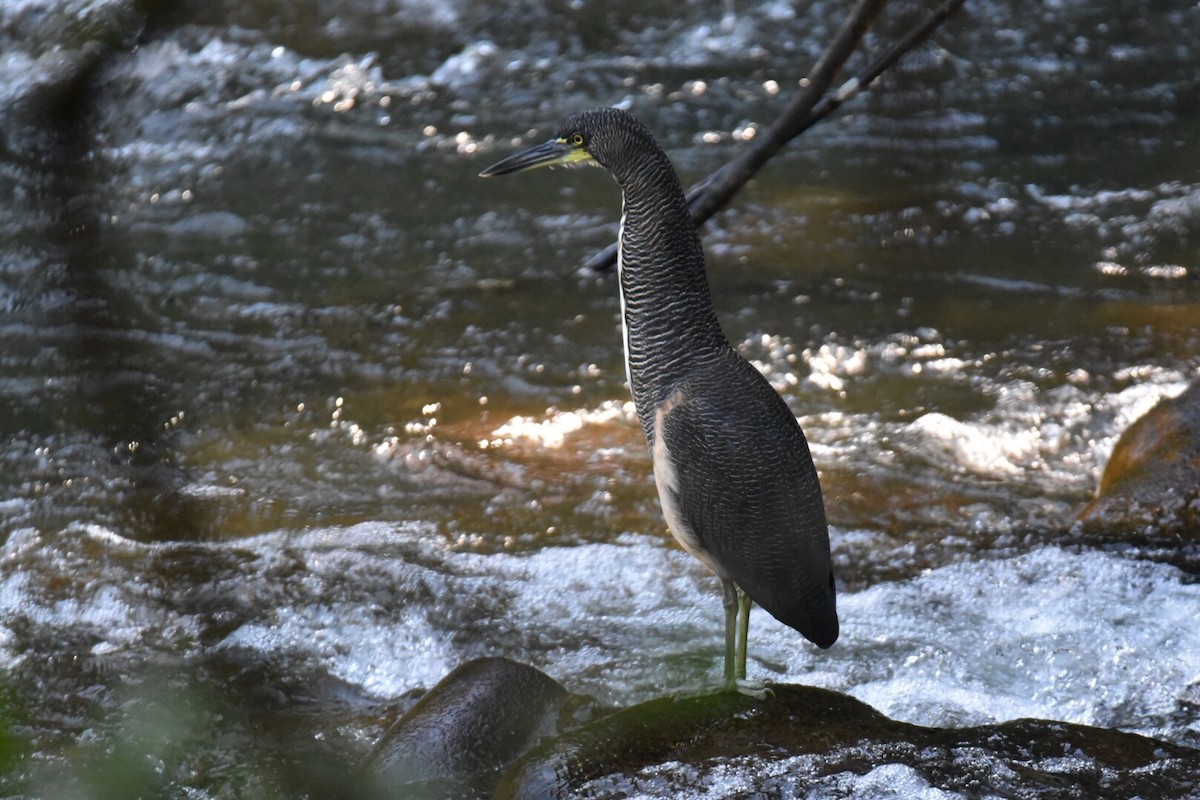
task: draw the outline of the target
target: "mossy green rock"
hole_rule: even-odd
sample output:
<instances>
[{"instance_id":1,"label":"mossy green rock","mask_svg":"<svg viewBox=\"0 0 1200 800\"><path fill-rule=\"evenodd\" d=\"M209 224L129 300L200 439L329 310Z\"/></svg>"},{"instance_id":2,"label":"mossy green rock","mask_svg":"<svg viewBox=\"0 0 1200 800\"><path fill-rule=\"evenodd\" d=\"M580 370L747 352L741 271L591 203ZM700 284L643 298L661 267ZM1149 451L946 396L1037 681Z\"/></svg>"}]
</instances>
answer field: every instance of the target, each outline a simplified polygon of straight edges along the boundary
<instances>
[{"instance_id":1,"label":"mossy green rock","mask_svg":"<svg viewBox=\"0 0 1200 800\"><path fill-rule=\"evenodd\" d=\"M1093 797L1193 797L1200 768L1200 752L1123 732L1055 722L1027 720L961 729L929 728L891 720L856 699L819 688L776 684L767 700L758 700L735 694L718 694L681 699L661 698L613 714L537 747L516 764L497 788L496 798L598 798L703 796L756 797L803 796L814 788L839 786L890 765L914 783L973 796L989 795L1026 798Z\"/></svg>"}]
</instances>

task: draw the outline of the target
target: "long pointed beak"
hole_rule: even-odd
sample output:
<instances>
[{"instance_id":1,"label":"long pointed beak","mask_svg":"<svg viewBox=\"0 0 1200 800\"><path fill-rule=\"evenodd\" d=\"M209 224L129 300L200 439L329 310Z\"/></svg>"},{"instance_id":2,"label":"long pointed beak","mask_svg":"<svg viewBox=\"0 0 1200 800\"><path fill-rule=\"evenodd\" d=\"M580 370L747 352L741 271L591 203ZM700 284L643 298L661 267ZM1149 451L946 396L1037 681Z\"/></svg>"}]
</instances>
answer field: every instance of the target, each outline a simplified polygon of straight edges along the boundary
<instances>
[{"instance_id":1,"label":"long pointed beak","mask_svg":"<svg viewBox=\"0 0 1200 800\"><path fill-rule=\"evenodd\" d=\"M538 146L513 154L480 172L480 177L489 177L515 173L541 167L569 164L590 160L590 156L583 149L572 147L562 140L553 139Z\"/></svg>"}]
</instances>

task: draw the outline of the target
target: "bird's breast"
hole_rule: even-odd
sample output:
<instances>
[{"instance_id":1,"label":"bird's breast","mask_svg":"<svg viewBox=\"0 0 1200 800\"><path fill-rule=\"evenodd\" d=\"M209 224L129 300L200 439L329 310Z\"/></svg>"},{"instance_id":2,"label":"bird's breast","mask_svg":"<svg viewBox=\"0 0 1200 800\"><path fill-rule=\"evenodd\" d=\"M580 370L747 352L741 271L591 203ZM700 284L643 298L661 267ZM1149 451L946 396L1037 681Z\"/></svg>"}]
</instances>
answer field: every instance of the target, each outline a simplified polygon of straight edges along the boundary
<instances>
[{"instance_id":1,"label":"bird's breast","mask_svg":"<svg viewBox=\"0 0 1200 800\"><path fill-rule=\"evenodd\" d=\"M670 532L683 549L703 563L721 579L727 578L726 572L721 568L704 547L696 534L690 527L680 509L678 497L680 489L678 472L665 430L664 421L679 404L687 400L683 390L676 390L655 408L652 436L652 453L653 471L663 513Z\"/></svg>"}]
</instances>

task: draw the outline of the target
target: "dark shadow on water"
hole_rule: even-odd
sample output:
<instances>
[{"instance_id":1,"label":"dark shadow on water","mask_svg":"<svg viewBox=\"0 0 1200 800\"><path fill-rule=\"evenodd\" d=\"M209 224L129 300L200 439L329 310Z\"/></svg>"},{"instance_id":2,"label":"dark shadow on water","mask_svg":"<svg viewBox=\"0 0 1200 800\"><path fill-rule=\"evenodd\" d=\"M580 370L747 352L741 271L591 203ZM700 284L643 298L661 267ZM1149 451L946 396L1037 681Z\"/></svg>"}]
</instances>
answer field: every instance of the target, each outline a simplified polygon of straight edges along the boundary
<instances>
[{"instance_id":1,"label":"dark shadow on water","mask_svg":"<svg viewBox=\"0 0 1200 800\"><path fill-rule=\"evenodd\" d=\"M123 501L102 512L103 521L119 527L134 539L152 541L196 538L204 534L202 521L177 494L187 477L177 465L169 421L179 407L166 382L157 375L152 351L142 341L155 334L155 323L139 311L133 298L110 278L123 270L137 269L137 261L119 238L108 234L107 212L99 188L104 183L95 149L101 145L93 126L100 95L94 79L105 58L121 58L134 44L143 20L139 15L126 13L111 19L107 35L88 53L97 53L62 84L33 98L17 149L32 154L30 168L40 174L33 206L47 218L46 262L56 267L43 285L43 292L64 295L66 302L49 304L40 325L66 331L62 351L74 396L61 408L49 403L39 411L47 431L74 429L91 434L99 446L86 474L77 476L81 483L99 484ZM158 3L141 3L142 10L152 10Z\"/></svg>"}]
</instances>

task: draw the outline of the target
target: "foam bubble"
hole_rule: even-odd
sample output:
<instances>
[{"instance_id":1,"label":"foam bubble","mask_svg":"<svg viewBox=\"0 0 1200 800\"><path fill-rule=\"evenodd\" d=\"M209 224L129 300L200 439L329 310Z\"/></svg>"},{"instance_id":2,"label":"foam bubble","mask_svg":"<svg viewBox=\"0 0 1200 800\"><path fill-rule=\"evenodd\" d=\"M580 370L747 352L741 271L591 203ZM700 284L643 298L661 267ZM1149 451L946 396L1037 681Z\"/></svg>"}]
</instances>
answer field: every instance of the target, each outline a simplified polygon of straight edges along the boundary
<instances>
[{"instance_id":1,"label":"foam bubble","mask_svg":"<svg viewBox=\"0 0 1200 800\"><path fill-rule=\"evenodd\" d=\"M541 419L527 416L515 416L494 430L490 438L482 440L478 443L481 447L495 447L511 445L517 442L535 445L546 448L560 448L567 441L569 436L589 425L604 424L620 420L634 419L633 402L606 401L597 408L568 411L548 409L545 417Z\"/></svg>"},{"instance_id":2,"label":"foam bubble","mask_svg":"<svg viewBox=\"0 0 1200 800\"><path fill-rule=\"evenodd\" d=\"M995 426L965 423L941 413L933 412L921 416L909 426L909 430L924 440L923 450L953 470L966 470L996 477L1017 474L1037 459L1039 453L1040 435L1037 429L1007 426L998 431Z\"/></svg>"},{"instance_id":3,"label":"foam bubble","mask_svg":"<svg viewBox=\"0 0 1200 800\"><path fill-rule=\"evenodd\" d=\"M805 800L887 800L947 800L964 796L956 792L948 792L933 786L915 769L903 764L893 763L880 765L861 775L849 771L830 776L820 785L804 795Z\"/></svg>"}]
</instances>

